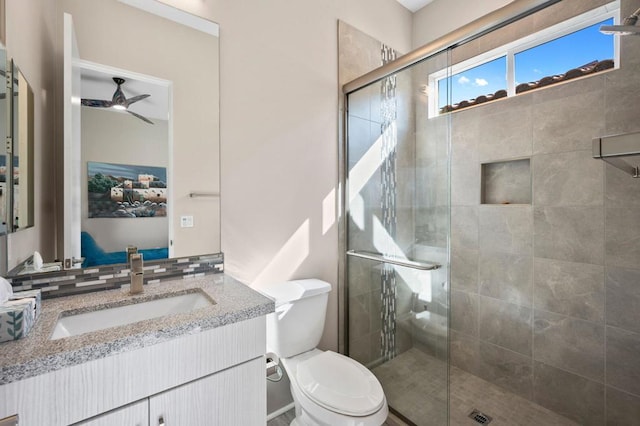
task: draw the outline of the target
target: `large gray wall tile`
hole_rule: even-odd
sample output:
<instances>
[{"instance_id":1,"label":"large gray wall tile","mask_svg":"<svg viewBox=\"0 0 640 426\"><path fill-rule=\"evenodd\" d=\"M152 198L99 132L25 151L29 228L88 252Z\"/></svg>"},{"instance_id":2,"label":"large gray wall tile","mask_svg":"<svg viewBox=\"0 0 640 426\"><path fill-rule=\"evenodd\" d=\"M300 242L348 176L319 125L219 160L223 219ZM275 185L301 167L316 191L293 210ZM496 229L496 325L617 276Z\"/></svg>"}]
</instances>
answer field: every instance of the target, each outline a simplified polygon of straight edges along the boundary
<instances>
[{"instance_id":1,"label":"large gray wall tile","mask_svg":"<svg viewBox=\"0 0 640 426\"><path fill-rule=\"evenodd\" d=\"M451 364L466 371L477 375L480 369L479 344L479 340L471 336L452 330L450 332L450 348Z\"/></svg>"},{"instance_id":2,"label":"large gray wall tile","mask_svg":"<svg viewBox=\"0 0 640 426\"><path fill-rule=\"evenodd\" d=\"M636 269L628 269L608 267L606 273L606 319L607 325L611 325L626 329L640 334L640 270Z\"/></svg>"},{"instance_id":3,"label":"large gray wall tile","mask_svg":"<svg viewBox=\"0 0 640 426\"><path fill-rule=\"evenodd\" d=\"M605 338L603 325L597 324L552 313L535 310L534 316L534 356L535 360L604 383L604 346Z\"/></svg>"},{"instance_id":4,"label":"large gray wall tile","mask_svg":"<svg viewBox=\"0 0 640 426\"><path fill-rule=\"evenodd\" d=\"M339 78L340 84L344 84L382 65L380 53L381 42L366 34L343 21L338 20L339 46Z\"/></svg>"},{"instance_id":5,"label":"large gray wall tile","mask_svg":"<svg viewBox=\"0 0 640 426\"><path fill-rule=\"evenodd\" d=\"M461 248L452 248L451 257L451 283L453 289L463 290L476 293L478 292L478 250Z\"/></svg>"},{"instance_id":6,"label":"large gray wall tile","mask_svg":"<svg viewBox=\"0 0 640 426\"><path fill-rule=\"evenodd\" d=\"M534 258L534 307L541 310L553 312L599 323L604 322L604 305L605 301L604 278L604 266L567 262L549 259Z\"/></svg>"},{"instance_id":7,"label":"large gray wall tile","mask_svg":"<svg viewBox=\"0 0 640 426\"><path fill-rule=\"evenodd\" d=\"M534 362L534 371L533 400L537 403L560 414L577 421L582 425L600 426L604 424L604 385L548 365L540 362Z\"/></svg>"},{"instance_id":8,"label":"large gray wall tile","mask_svg":"<svg viewBox=\"0 0 640 426\"><path fill-rule=\"evenodd\" d=\"M606 229L606 264L609 266L615 266L632 268L636 268L640 267L640 215L637 207L632 207L628 208L607 208L605 213L606 217L605 225Z\"/></svg>"},{"instance_id":9,"label":"large gray wall tile","mask_svg":"<svg viewBox=\"0 0 640 426\"><path fill-rule=\"evenodd\" d=\"M640 426L640 397L631 395L610 387L606 387L606 422L607 426Z\"/></svg>"},{"instance_id":10,"label":"large gray wall tile","mask_svg":"<svg viewBox=\"0 0 640 426\"><path fill-rule=\"evenodd\" d=\"M557 24L575 16L579 15L590 10L607 3L607 0L576 0L557 3L551 6L546 8L541 11L530 16L533 20L533 27L537 29L542 29Z\"/></svg>"},{"instance_id":11,"label":"large gray wall tile","mask_svg":"<svg viewBox=\"0 0 640 426\"><path fill-rule=\"evenodd\" d=\"M451 185L452 189L451 198L451 206L460 206L462 205L473 206L479 205L480 200L480 166L478 162L452 162L451 167Z\"/></svg>"},{"instance_id":12,"label":"large gray wall tile","mask_svg":"<svg viewBox=\"0 0 640 426\"><path fill-rule=\"evenodd\" d=\"M451 246L457 248L478 249L478 208L474 206L456 206L451 208Z\"/></svg>"},{"instance_id":13,"label":"large gray wall tile","mask_svg":"<svg viewBox=\"0 0 640 426\"><path fill-rule=\"evenodd\" d=\"M479 243L481 251L502 252L519 255L531 255L532 251L532 210L530 206L501 206L481 205L479 211Z\"/></svg>"},{"instance_id":14,"label":"large gray wall tile","mask_svg":"<svg viewBox=\"0 0 640 426\"><path fill-rule=\"evenodd\" d=\"M349 297L349 336L361 336L369 333L370 329L371 303L371 298L369 293L357 296Z\"/></svg>"},{"instance_id":15,"label":"large gray wall tile","mask_svg":"<svg viewBox=\"0 0 640 426\"><path fill-rule=\"evenodd\" d=\"M359 162L369 149L372 143L371 138L371 122L366 119L352 115L349 115L348 119L349 125L349 132L350 142L348 152L349 169L351 170Z\"/></svg>"},{"instance_id":16,"label":"large gray wall tile","mask_svg":"<svg viewBox=\"0 0 640 426\"><path fill-rule=\"evenodd\" d=\"M516 305L491 298L480 296L479 301L479 336L482 341L486 341L530 357L532 353L532 309Z\"/></svg>"},{"instance_id":17,"label":"large gray wall tile","mask_svg":"<svg viewBox=\"0 0 640 426\"><path fill-rule=\"evenodd\" d=\"M451 293L451 329L462 332L476 337L478 333L478 295L474 293L470 293L462 291L453 290Z\"/></svg>"},{"instance_id":18,"label":"large gray wall tile","mask_svg":"<svg viewBox=\"0 0 640 426\"><path fill-rule=\"evenodd\" d=\"M640 395L640 334L613 327L607 327L606 369L607 373L606 384L637 395Z\"/></svg>"},{"instance_id":19,"label":"large gray wall tile","mask_svg":"<svg viewBox=\"0 0 640 426\"><path fill-rule=\"evenodd\" d=\"M533 159L533 184L534 202L536 206L566 206L589 205L603 205L603 162L594 160L591 150L549 154L545 155L536 155Z\"/></svg>"},{"instance_id":20,"label":"large gray wall tile","mask_svg":"<svg viewBox=\"0 0 640 426\"><path fill-rule=\"evenodd\" d=\"M636 131L640 130L640 123L638 122L637 105L637 100L640 96L640 76L636 71L628 69L620 69L607 74L605 82L605 134L616 134Z\"/></svg>"},{"instance_id":21,"label":"large gray wall tile","mask_svg":"<svg viewBox=\"0 0 640 426\"><path fill-rule=\"evenodd\" d=\"M479 345L479 365L477 375L522 397L531 399L532 395L532 363L531 358L489 343L485 343L481 341Z\"/></svg>"},{"instance_id":22,"label":"large gray wall tile","mask_svg":"<svg viewBox=\"0 0 640 426\"><path fill-rule=\"evenodd\" d=\"M530 256L521 256L502 253L489 253L481 252L479 258L479 293L486 296L492 297L524 306L531 306L533 298L532 295L532 267L533 261Z\"/></svg>"},{"instance_id":23,"label":"large gray wall tile","mask_svg":"<svg viewBox=\"0 0 640 426\"><path fill-rule=\"evenodd\" d=\"M534 207L534 252L536 257L546 258L601 265L604 259L604 224L603 209L596 207Z\"/></svg>"},{"instance_id":24,"label":"large gray wall tile","mask_svg":"<svg viewBox=\"0 0 640 426\"><path fill-rule=\"evenodd\" d=\"M357 337L359 338L354 338L350 337L349 346L349 357L353 358L364 365L367 365L375 359L375 355L372 354L371 349L371 334L366 334ZM379 339L375 339L376 341Z\"/></svg>"},{"instance_id":25,"label":"large gray wall tile","mask_svg":"<svg viewBox=\"0 0 640 426\"><path fill-rule=\"evenodd\" d=\"M603 134L605 125L603 100L604 76L594 76L589 78L538 91L532 94L534 98L533 121L533 150L535 154L546 153L554 153L581 150L591 150L591 140Z\"/></svg>"},{"instance_id":26,"label":"large gray wall tile","mask_svg":"<svg viewBox=\"0 0 640 426\"><path fill-rule=\"evenodd\" d=\"M484 117L479 124L478 133L479 140L478 145L479 160L483 163L530 156L532 152L532 112L531 97L522 96L509 100L509 108L500 108L499 112Z\"/></svg>"},{"instance_id":27,"label":"large gray wall tile","mask_svg":"<svg viewBox=\"0 0 640 426\"><path fill-rule=\"evenodd\" d=\"M453 165L460 165L478 162L478 142L480 138L479 133L479 128L482 117L477 114L477 112L470 110L455 114L451 118L451 161Z\"/></svg>"},{"instance_id":28,"label":"large gray wall tile","mask_svg":"<svg viewBox=\"0 0 640 426\"><path fill-rule=\"evenodd\" d=\"M606 207L640 207L640 185L638 185L638 179L633 178L632 175L605 162L605 203Z\"/></svg>"}]
</instances>

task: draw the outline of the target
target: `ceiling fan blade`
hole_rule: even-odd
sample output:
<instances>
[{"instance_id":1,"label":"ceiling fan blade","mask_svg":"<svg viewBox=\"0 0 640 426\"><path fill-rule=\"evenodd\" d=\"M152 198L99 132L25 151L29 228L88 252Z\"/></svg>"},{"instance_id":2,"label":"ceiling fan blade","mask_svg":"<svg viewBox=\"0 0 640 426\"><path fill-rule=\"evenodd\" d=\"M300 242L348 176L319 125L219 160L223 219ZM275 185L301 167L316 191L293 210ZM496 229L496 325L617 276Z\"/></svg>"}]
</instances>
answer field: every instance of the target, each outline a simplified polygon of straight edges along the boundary
<instances>
[{"instance_id":1,"label":"ceiling fan blade","mask_svg":"<svg viewBox=\"0 0 640 426\"><path fill-rule=\"evenodd\" d=\"M127 107L132 104L146 98L150 96L149 94L145 94L141 95L135 96L126 100L126 103Z\"/></svg>"},{"instance_id":2,"label":"ceiling fan blade","mask_svg":"<svg viewBox=\"0 0 640 426\"><path fill-rule=\"evenodd\" d=\"M89 99L88 99L81 99L81 104L85 106L94 107L108 108L114 105L112 101L105 100Z\"/></svg>"},{"instance_id":3,"label":"ceiling fan blade","mask_svg":"<svg viewBox=\"0 0 640 426\"><path fill-rule=\"evenodd\" d=\"M141 115L131 111L127 110L127 112L140 119L148 123L153 125L154 124L152 121L145 117Z\"/></svg>"}]
</instances>

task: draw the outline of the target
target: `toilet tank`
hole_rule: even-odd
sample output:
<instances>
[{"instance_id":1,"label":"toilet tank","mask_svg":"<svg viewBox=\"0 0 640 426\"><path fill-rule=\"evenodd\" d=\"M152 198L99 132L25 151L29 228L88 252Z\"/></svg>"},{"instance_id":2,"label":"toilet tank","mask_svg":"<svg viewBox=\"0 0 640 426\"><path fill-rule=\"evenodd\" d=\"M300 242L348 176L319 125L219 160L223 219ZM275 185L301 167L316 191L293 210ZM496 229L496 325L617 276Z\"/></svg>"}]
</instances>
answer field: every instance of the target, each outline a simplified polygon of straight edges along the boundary
<instances>
[{"instance_id":1,"label":"toilet tank","mask_svg":"<svg viewBox=\"0 0 640 426\"><path fill-rule=\"evenodd\" d=\"M282 358L288 358L315 348L318 344L323 333L329 291L332 287L329 283L316 279L306 279L275 284L257 289L275 301L275 313L267 315L267 349Z\"/></svg>"}]
</instances>

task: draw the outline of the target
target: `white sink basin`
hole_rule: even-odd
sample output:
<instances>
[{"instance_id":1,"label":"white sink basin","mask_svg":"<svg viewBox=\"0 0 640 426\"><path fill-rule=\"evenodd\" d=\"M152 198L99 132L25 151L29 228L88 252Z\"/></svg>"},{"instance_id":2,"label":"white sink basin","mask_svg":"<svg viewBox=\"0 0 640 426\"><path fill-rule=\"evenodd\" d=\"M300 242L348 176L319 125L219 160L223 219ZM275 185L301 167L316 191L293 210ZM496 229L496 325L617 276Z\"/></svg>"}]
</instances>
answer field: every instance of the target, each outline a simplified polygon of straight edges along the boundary
<instances>
[{"instance_id":1,"label":"white sink basin","mask_svg":"<svg viewBox=\"0 0 640 426\"><path fill-rule=\"evenodd\" d=\"M62 315L58 320L50 339L54 340L123 325L173 314L190 312L194 310L210 306L214 303L211 299L200 292L192 292L173 296L168 296L144 302L80 313L68 315Z\"/></svg>"}]
</instances>

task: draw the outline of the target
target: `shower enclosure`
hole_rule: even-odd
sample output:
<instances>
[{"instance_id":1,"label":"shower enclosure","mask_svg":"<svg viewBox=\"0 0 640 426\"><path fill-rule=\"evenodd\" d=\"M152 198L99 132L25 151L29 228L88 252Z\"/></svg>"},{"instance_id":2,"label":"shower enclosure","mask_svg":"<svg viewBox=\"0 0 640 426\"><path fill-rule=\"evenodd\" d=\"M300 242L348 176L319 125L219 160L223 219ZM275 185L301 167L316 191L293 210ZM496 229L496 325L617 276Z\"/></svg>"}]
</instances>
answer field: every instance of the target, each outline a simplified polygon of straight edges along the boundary
<instances>
[{"instance_id":1,"label":"shower enclosure","mask_svg":"<svg viewBox=\"0 0 640 426\"><path fill-rule=\"evenodd\" d=\"M341 350L370 368L382 384L392 413L412 425L474 424L490 422L519 425L572 425L637 424L640 404L640 291L640 226L637 163L619 169L594 157L593 140L599 141L600 152L619 139L637 141L640 130L640 111L635 107L640 86L640 37L602 34L638 9L639 0L565 0L561 1L517 0L489 15L400 58L385 46L380 55L385 65L345 85L345 131L342 173L343 184L341 303ZM461 92L463 85L477 92Z\"/></svg>"},{"instance_id":2,"label":"shower enclosure","mask_svg":"<svg viewBox=\"0 0 640 426\"><path fill-rule=\"evenodd\" d=\"M348 337L348 354L370 368L382 383L390 406L397 413L419 425L427 416L433 424L447 424L449 269L449 116L428 119L427 75L447 67L449 54L445 52L358 90L348 95L348 142L345 155L347 175L346 200L347 211ZM394 52L383 46L382 59L393 59Z\"/></svg>"}]
</instances>

